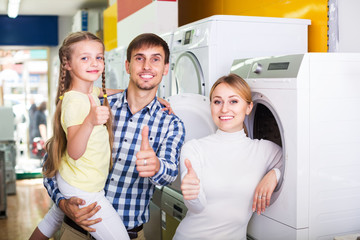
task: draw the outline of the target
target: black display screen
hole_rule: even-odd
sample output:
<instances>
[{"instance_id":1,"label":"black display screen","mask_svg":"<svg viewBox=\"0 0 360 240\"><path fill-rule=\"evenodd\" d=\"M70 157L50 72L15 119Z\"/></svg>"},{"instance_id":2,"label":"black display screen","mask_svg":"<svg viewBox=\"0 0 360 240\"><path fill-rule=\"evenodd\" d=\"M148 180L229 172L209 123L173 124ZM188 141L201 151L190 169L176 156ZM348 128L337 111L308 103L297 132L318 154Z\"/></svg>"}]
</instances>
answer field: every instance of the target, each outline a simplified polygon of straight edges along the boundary
<instances>
[{"instance_id":1,"label":"black display screen","mask_svg":"<svg viewBox=\"0 0 360 240\"><path fill-rule=\"evenodd\" d=\"M289 66L289 62L279 62L277 63L270 63L268 67L268 70L287 70Z\"/></svg>"},{"instance_id":2,"label":"black display screen","mask_svg":"<svg viewBox=\"0 0 360 240\"><path fill-rule=\"evenodd\" d=\"M191 30L187 31L186 31L185 35L184 44L185 45L190 43L191 37Z\"/></svg>"}]
</instances>

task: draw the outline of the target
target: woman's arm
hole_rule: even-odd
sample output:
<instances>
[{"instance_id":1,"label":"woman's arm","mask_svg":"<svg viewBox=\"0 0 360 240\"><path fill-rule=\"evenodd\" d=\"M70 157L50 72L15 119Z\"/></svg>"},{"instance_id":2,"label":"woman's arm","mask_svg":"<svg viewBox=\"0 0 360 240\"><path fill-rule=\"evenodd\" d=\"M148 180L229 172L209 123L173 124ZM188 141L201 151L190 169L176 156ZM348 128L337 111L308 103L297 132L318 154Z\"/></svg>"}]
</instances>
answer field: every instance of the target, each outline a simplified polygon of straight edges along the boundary
<instances>
[{"instance_id":1,"label":"woman's arm","mask_svg":"<svg viewBox=\"0 0 360 240\"><path fill-rule=\"evenodd\" d=\"M264 212L266 207L269 207L272 194L277 185L277 179L275 170L273 169L266 174L259 183L256 188L253 200L252 210L253 212L257 211L257 213L259 216L261 212Z\"/></svg>"},{"instance_id":2,"label":"woman's arm","mask_svg":"<svg viewBox=\"0 0 360 240\"><path fill-rule=\"evenodd\" d=\"M42 139L45 141L47 140L47 132L46 125L44 124L40 124L39 127L39 131Z\"/></svg>"},{"instance_id":3,"label":"woman's arm","mask_svg":"<svg viewBox=\"0 0 360 240\"><path fill-rule=\"evenodd\" d=\"M258 216L260 213L265 211L265 208L270 206L271 197L276 188L280 188L282 181L282 176L281 178L283 168L283 164L282 149L277 145L269 141L265 141L263 147L264 153L264 157L268 159L267 164L267 173L262 179L257 186L254 195L252 208L253 212L257 211Z\"/></svg>"},{"instance_id":4,"label":"woman's arm","mask_svg":"<svg viewBox=\"0 0 360 240\"><path fill-rule=\"evenodd\" d=\"M184 202L187 207L189 211L196 213L201 213L207 204L205 193L201 183L202 175L201 157L197 150L195 141L188 141L184 146L181 151L180 169L182 182L181 187L184 197Z\"/></svg>"}]
</instances>

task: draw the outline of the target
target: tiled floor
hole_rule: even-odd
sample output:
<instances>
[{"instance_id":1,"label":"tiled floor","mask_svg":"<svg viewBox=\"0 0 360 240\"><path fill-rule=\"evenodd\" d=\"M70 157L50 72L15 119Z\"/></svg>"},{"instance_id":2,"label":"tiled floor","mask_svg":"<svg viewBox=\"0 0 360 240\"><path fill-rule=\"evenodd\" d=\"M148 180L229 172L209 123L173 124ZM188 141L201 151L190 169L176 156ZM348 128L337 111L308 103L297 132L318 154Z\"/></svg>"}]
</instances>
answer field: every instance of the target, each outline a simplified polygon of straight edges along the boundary
<instances>
[{"instance_id":1,"label":"tiled floor","mask_svg":"<svg viewBox=\"0 0 360 240\"><path fill-rule=\"evenodd\" d=\"M24 240L29 238L32 232L51 206L51 201L42 183L42 178L35 179L17 180L16 183L16 194L7 196L7 218L3 219L0 219L0 240Z\"/></svg>"}]
</instances>

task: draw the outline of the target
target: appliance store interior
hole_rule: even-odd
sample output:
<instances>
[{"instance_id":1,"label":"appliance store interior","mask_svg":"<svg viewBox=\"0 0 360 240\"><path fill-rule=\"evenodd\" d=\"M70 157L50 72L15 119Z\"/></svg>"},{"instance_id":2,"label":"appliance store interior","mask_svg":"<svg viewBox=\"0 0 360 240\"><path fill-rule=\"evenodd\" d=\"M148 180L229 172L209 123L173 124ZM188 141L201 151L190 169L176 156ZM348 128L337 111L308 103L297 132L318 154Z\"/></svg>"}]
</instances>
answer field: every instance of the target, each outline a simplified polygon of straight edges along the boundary
<instances>
[{"instance_id":1,"label":"appliance store interior","mask_svg":"<svg viewBox=\"0 0 360 240\"><path fill-rule=\"evenodd\" d=\"M128 239L164 240L179 239L218 240L222 239L277 240L360 240L360 228L360 28L354 26L360 22L360 0L140 0L75 0L69 1L45 0L1 0L0 6L0 240L47 239L75 239L66 235L65 225L82 237L76 239ZM158 171L176 172L171 180L154 180L159 173L148 176L141 175L139 161L146 167L151 161L136 159L136 153L147 148L142 142L135 149L129 165L121 163L116 150L126 145L117 134L128 130L115 130L112 156L114 164L105 183L105 196L123 221L126 238L117 236L111 238L87 233L89 226L79 227L74 216L62 216L57 226L48 237L43 231L43 220L50 209L64 210L60 204L71 200L58 199L57 184L45 179L43 169L48 147L47 140L52 139L59 98L58 91L63 69L74 69L60 62L59 51L65 38L72 32L88 31L104 43L104 72L92 81L94 86L102 88L104 75L106 89L122 89L121 96L127 96L127 88L135 82L130 75L136 64L128 61L136 49L127 52L129 44L141 33L154 33L166 43L169 49L168 71L151 90L157 98L167 101L177 118L181 119L186 133L181 143L198 143L222 130L213 118L212 86L222 76L233 74L240 76L251 90L252 108L243 121L246 137L252 141L266 140L277 145L281 154L281 169L276 169L277 185L265 210L260 212L252 211L252 204L263 200L255 186L251 191L251 200L244 195L239 197L239 205L248 205L249 219L236 219L244 215L237 206L228 205L217 214L222 223L210 218L201 220L191 208L193 201L202 201L200 197L194 200L186 199L184 188L185 180L198 166L193 162L193 169L180 157L183 153L180 148L174 157L175 171L168 169L161 163ZM210 182L215 184L213 189L207 182L206 159L201 159L203 166L198 185L207 203L201 217L212 214L207 207L219 204L210 198L225 202L243 193L236 186L247 186L247 180L230 167L219 169ZM120 172L128 167L136 177L138 196L129 190L128 178ZM126 183L116 191L128 191L123 203L117 193L111 194L114 178ZM231 172L236 174L230 178L243 184L223 182ZM149 130L149 142L158 141L160 133L155 136ZM188 236L181 233L191 222L195 219ZM137 128L133 142L144 135ZM160 161L161 154L154 150L157 156L155 161ZM227 158L221 158L216 161L226 164ZM75 174L83 174L78 170L73 170ZM44 238L37 237L37 230Z\"/></svg>"}]
</instances>

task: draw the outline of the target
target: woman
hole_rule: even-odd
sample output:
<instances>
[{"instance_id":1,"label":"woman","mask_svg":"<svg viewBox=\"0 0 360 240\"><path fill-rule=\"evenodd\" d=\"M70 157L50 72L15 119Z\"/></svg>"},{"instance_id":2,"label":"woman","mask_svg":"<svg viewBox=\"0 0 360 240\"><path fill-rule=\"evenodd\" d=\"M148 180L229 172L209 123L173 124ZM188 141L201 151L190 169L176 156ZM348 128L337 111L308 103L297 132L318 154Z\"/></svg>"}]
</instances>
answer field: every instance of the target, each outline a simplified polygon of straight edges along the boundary
<instances>
[{"instance_id":1,"label":"woman","mask_svg":"<svg viewBox=\"0 0 360 240\"><path fill-rule=\"evenodd\" d=\"M250 88L242 78L234 74L230 74L219 79L213 86L210 92L211 110L212 118L218 129L216 133L198 140L191 140L184 145L181 152L181 173L182 181L181 188L188 211L186 216L180 224L173 239L246 239L246 233L247 225L253 212L257 211L258 214L265 211L265 207L269 206L271 196L279 180L280 174L279 170L282 166L282 151L280 147L268 140L252 140L246 136L244 121L246 115L250 114L253 106Z\"/></svg>"}]
</instances>

